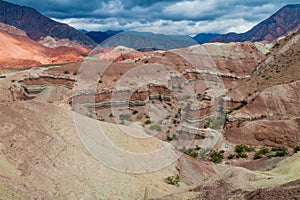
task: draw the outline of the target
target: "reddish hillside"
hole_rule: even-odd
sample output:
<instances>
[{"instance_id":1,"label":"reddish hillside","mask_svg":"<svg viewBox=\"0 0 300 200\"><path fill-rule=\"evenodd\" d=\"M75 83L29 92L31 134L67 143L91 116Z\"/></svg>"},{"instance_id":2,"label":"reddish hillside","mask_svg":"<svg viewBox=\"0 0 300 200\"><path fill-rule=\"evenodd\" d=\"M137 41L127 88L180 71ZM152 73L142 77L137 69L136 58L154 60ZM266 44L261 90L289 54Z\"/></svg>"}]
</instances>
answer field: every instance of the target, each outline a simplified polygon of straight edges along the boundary
<instances>
[{"instance_id":1,"label":"reddish hillside","mask_svg":"<svg viewBox=\"0 0 300 200\"><path fill-rule=\"evenodd\" d=\"M4 31L6 26L2 23L0 33L0 50L1 54L0 61L0 68L24 68L40 66L44 64L52 64L70 62L77 62L83 59L78 50L72 48L64 47L60 47L51 49L44 46L32 40L25 35L17 34L21 31L13 33L10 31ZM7 30L11 30L11 26L7 26Z\"/></svg>"}]
</instances>

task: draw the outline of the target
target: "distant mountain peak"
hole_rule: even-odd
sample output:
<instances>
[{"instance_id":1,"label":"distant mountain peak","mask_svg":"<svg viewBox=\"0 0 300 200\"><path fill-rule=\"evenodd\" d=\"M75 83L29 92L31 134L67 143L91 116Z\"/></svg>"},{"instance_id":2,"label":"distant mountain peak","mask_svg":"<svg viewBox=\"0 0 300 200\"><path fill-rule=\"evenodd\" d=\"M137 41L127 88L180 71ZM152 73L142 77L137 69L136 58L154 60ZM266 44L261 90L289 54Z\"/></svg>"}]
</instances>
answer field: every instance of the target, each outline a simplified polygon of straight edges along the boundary
<instances>
[{"instance_id":1,"label":"distant mountain peak","mask_svg":"<svg viewBox=\"0 0 300 200\"><path fill-rule=\"evenodd\" d=\"M251 42L262 41L273 42L278 38L285 35L290 32L300 27L300 4L291 4L283 7L278 11L270 17L252 28L252 29L244 33L239 34L235 33L230 33L223 35L217 37L209 41L211 42L234 42L253 41Z\"/></svg>"}]
</instances>

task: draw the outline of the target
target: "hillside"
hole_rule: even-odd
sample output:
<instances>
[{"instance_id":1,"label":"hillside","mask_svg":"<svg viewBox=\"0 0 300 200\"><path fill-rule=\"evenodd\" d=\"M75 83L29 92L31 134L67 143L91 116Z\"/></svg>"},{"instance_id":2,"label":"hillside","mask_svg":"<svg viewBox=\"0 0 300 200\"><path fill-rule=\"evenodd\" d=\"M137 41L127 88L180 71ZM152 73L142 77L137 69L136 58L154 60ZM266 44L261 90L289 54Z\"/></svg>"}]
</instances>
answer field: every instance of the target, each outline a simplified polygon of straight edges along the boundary
<instances>
[{"instance_id":1,"label":"hillside","mask_svg":"<svg viewBox=\"0 0 300 200\"><path fill-rule=\"evenodd\" d=\"M254 42L257 41L261 41L272 42L278 38L285 35L290 32L300 27L300 4L296 4L294 5L289 5L285 6L273 15L252 28L252 29L244 33L239 34L235 33L230 33L223 35L217 37L209 41L211 42L226 42L224 43L233 42L250 41Z\"/></svg>"},{"instance_id":2,"label":"hillside","mask_svg":"<svg viewBox=\"0 0 300 200\"><path fill-rule=\"evenodd\" d=\"M95 42L88 37L82 33L66 24L60 23L53 20L41 14L36 10L32 8L9 3L1 0L0 3L0 22L10 25L14 26L26 32L28 36L32 39L36 41L40 40L41 37L49 36L56 37L61 39L65 38L76 41L88 46L94 46Z\"/></svg>"},{"instance_id":3,"label":"hillside","mask_svg":"<svg viewBox=\"0 0 300 200\"><path fill-rule=\"evenodd\" d=\"M1 42L0 50L1 54L0 61L0 69L9 68L26 68L40 66L44 64L53 64L71 62L76 62L84 60L78 49L69 48L69 47L48 48L28 38L24 32L13 27L0 23L1 30L0 31L0 44Z\"/></svg>"}]
</instances>

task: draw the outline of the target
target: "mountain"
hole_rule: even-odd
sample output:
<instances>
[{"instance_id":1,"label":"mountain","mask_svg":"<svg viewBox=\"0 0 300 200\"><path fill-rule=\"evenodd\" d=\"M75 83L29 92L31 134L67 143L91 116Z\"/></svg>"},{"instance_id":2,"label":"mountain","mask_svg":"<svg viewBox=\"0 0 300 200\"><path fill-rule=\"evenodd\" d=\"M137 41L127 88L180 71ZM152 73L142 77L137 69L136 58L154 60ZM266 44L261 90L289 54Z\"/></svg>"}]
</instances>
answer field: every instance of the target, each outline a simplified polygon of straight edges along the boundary
<instances>
[{"instance_id":1,"label":"mountain","mask_svg":"<svg viewBox=\"0 0 300 200\"><path fill-rule=\"evenodd\" d=\"M208 33L201 33L192 38L195 40L200 44L206 43L210 41L212 39L216 37L220 36L220 34Z\"/></svg>"},{"instance_id":2,"label":"mountain","mask_svg":"<svg viewBox=\"0 0 300 200\"><path fill-rule=\"evenodd\" d=\"M101 44L101 46L108 46L112 47L123 46L130 48L131 48L142 51L155 50L168 50L173 49L182 48L198 44L198 43L189 36L181 35L173 35L155 34L151 32L126 31L113 36L108 39Z\"/></svg>"},{"instance_id":3,"label":"mountain","mask_svg":"<svg viewBox=\"0 0 300 200\"><path fill-rule=\"evenodd\" d=\"M104 32L99 31L95 31L87 32L85 34L92 39L97 43L99 44L109 38L117 34L123 32L121 31L113 31L109 30Z\"/></svg>"},{"instance_id":4,"label":"mountain","mask_svg":"<svg viewBox=\"0 0 300 200\"><path fill-rule=\"evenodd\" d=\"M53 20L43 15L36 10L32 8L24 6L21 6L0 0L0 22L10 25L14 26L26 32L29 37L37 42L42 37L48 36L55 37L62 39L66 38L75 41L77 41L85 45L91 46L95 45L95 42L81 32L66 24L60 23Z\"/></svg>"},{"instance_id":5,"label":"mountain","mask_svg":"<svg viewBox=\"0 0 300 200\"><path fill-rule=\"evenodd\" d=\"M227 43L230 42L253 41L251 42L259 41L263 41L272 42L278 38L285 35L289 32L294 30L300 27L300 4L296 4L290 5L285 6L273 15L252 28L252 29L244 33L239 34L237 33L230 33L223 35L217 37L209 41L211 42L223 42Z\"/></svg>"},{"instance_id":6,"label":"mountain","mask_svg":"<svg viewBox=\"0 0 300 200\"><path fill-rule=\"evenodd\" d=\"M1 54L0 61L0 69L9 68L26 68L40 66L46 64L54 64L70 62L78 62L83 60L83 57L79 54L83 54L77 49L68 47L48 48L39 43L28 38L25 32L18 29L14 27L1 23L0 24L0 50Z\"/></svg>"}]
</instances>

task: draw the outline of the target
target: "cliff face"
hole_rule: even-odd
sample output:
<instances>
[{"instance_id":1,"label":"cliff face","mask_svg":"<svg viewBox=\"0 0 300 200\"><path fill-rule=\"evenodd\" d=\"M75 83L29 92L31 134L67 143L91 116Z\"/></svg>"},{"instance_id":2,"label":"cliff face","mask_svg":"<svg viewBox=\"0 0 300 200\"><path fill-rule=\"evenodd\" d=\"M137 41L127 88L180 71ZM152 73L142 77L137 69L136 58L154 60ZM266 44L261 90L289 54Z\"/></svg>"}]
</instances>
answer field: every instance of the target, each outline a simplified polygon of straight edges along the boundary
<instances>
[{"instance_id":1,"label":"cliff face","mask_svg":"<svg viewBox=\"0 0 300 200\"><path fill-rule=\"evenodd\" d=\"M288 5L282 8L272 16L258 24L250 30L244 33L239 34L235 33L230 33L223 35L217 37L209 41L211 42L226 42L224 43L230 42L253 41L251 42L258 41L263 41L272 42L281 36L285 35L289 32L299 28L300 24L300 4L293 5Z\"/></svg>"},{"instance_id":2,"label":"cliff face","mask_svg":"<svg viewBox=\"0 0 300 200\"><path fill-rule=\"evenodd\" d=\"M76 41L81 42L82 44L90 46L95 45L95 42L85 35L84 34L69 26L67 24L59 23L46 17L41 14L36 10L32 8L9 3L4 1L0 1L0 22L14 26L26 32L28 36L32 39L38 41L41 37L50 36L60 38L60 39L65 38Z\"/></svg>"}]
</instances>

